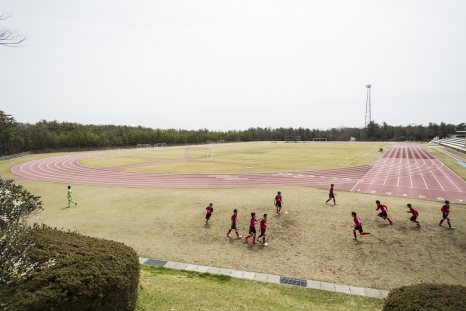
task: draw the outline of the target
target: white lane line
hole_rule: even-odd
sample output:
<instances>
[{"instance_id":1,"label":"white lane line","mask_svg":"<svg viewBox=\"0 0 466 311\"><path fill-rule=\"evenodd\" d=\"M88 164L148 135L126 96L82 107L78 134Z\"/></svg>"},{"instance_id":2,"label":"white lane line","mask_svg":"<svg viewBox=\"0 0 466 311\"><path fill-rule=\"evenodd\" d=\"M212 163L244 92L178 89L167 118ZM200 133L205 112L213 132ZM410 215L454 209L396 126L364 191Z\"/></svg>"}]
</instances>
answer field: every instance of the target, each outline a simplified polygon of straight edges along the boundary
<instances>
[{"instance_id":1,"label":"white lane line","mask_svg":"<svg viewBox=\"0 0 466 311\"><path fill-rule=\"evenodd\" d=\"M447 170L452 171L448 168L445 167L441 161L434 157L436 161L440 162L441 164L441 166L437 168L437 171L440 171L450 182L459 192L463 192L461 190L454 181L453 182L447 174L446 174L442 168L444 168L444 166ZM460 179L460 180L464 182L464 180L457 175ZM435 176L432 171L432 173L438 182L437 178ZM442 190L444 190L443 186L441 184ZM456 176L456 173L455 174Z\"/></svg>"},{"instance_id":2,"label":"white lane line","mask_svg":"<svg viewBox=\"0 0 466 311\"><path fill-rule=\"evenodd\" d=\"M354 162L373 152L378 149L373 149L375 150L372 150L358 158L348 163L347 165L349 165Z\"/></svg>"},{"instance_id":3,"label":"white lane line","mask_svg":"<svg viewBox=\"0 0 466 311\"><path fill-rule=\"evenodd\" d=\"M419 172L422 179L425 185L425 188L428 189L429 189L422 173L421 169L419 167ZM422 158L422 154L420 153L418 153L421 157L423 161L423 167L425 163L426 166L427 164L424 158ZM425 150L423 149L420 147L419 146L418 152L419 150L420 149Z\"/></svg>"},{"instance_id":4,"label":"white lane line","mask_svg":"<svg viewBox=\"0 0 466 311\"><path fill-rule=\"evenodd\" d=\"M440 168L439 171L449 180L452 185L454 185L459 192L462 192L460 188L456 185L456 183L451 180L447 174L445 174L445 172L441 169L443 168ZM441 167L446 167L447 166L443 166Z\"/></svg>"},{"instance_id":5,"label":"white lane line","mask_svg":"<svg viewBox=\"0 0 466 311\"><path fill-rule=\"evenodd\" d=\"M399 183L401 174L401 162L404 156L404 152L405 148L403 147L401 151L400 160L400 165L398 166L397 183L397 187L399 187Z\"/></svg>"},{"instance_id":6,"label":"white lane line","mask_svg":"<svg viewBox=\"0 0 466 311\"><path fill-rule=\"evenodd\" d=\"M352 192L359 183L359 181L351 188L350 192ZM359 189L358 190L359 192Z\"/></svg>"},{"instance_id":7,"label":"white lane line","mask_svg":"<svg viewBox=\"0 0 466 311\"><path fill-rule=\"evenodd\" d=\"M435 171L431 171L431 173L434 178L438 184L441 188L443 190L445 190L442 185L437 178L433 172Z\"/></svg>"}]
</instances>

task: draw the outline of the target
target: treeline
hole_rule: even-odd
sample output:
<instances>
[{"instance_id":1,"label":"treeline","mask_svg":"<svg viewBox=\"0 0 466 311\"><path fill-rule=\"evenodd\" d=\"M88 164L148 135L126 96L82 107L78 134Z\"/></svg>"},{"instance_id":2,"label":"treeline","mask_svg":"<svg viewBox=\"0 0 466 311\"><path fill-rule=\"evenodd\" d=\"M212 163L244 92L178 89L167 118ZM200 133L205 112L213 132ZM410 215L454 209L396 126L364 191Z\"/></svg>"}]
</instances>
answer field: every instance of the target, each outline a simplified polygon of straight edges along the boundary
<instances>
[{"instance_id":1,"label":"treeline","mask_svg":"<svg viewBox=\"0 0 466 311\"><path fill-rule=\"evenodd\" d=\"M27 151L62 149L118 147L133 146L140 144L149 144L164 143L168 145L203 144L208 140L239 141L265 141L269 140L280 141L285 140L285 136L299 136L302 141L312 140L316 138L326 138L331 141L349 141L352 136L358 140L384 140L388 141L409 139L414 140L428 139L438 136L443 137L466 127L464 123L457 125L441 123L439 124L431 123L427 126L420 125L394 126L389 125L384 122L380 125L372 121L367 128L349 128L343 127L324 130L304 128L251 128L247 130L213 131L206 129L194 130L172 129L156 129L139 126L138 127L109 125L86 125L75 123L42 120L34 124L17 122L13 116L0 111L0 156L4 156Z\"/></svg>"}]
</instances>

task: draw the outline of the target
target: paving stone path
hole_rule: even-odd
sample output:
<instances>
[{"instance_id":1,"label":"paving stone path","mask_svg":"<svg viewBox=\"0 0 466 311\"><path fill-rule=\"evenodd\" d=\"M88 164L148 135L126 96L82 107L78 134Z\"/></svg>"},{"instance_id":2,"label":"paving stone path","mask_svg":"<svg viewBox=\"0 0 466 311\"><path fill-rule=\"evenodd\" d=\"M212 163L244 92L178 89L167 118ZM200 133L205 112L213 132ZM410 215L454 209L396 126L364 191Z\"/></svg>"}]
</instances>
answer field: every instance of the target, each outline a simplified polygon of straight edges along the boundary
<instances>
[{"instance_id":1,"label":"paving stone path","mask_svg":"<svg viewBox=\"0 0 466 311\"><path fill-rule=\"evenodd\" d=\"M328 291L376 298L383 299L387 297L388 291L369 288L351 286L340 284L293 278L268 274L221 268L205 266L169 261L158 260L139 257L140 264L182 270L193 271L201 273L221 274L233 277L279 284L285 285L298 286L308 288Z\"/></svg>"}]
</instances>

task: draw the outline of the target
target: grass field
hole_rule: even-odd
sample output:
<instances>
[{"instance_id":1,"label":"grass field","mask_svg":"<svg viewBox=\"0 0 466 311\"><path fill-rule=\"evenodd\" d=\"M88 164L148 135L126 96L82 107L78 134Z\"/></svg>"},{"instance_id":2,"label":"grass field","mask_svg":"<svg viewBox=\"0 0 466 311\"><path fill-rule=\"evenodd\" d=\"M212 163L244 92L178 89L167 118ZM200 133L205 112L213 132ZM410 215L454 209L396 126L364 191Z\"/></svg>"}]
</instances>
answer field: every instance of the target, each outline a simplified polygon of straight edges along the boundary
<instances>
[{"instance_id":1,"label":"grass field","mask_svg":"<svg viewBox=\"0 0 466 311\"><path fill-rule=\"evenodd\" d=\"M227 276L151 267L141 267L141 289L136 310L141 311L166 310L232 310L311 310L328 311L333 310L337 311L344 310L348 311L381 310L383 303L381 299L363 297L295 287L237 279Z\"/></svg>"},{"instance_id":2,"label":"grass field","mask_svg":"<svg viewBox=\"0 0 466 311\"><path fill-rule=\"evenodd\" d=\"M382 146L387 149L388 145L380 143L339 143L327 142L305 143L280 143L263 142L259 143L245 143L213 145L213 157L205 157L210 151L204 147L193 147L190 151L191 157L187 157L186 147L162 148L156 148L135 152L127 152L83 159L80 163L85 166L96 168L111 168L123 171L162 173L253 173L291 171L302 171L343 167L360 165L374 162L382 155L376 151Z\"/></svg>"},{"instance_id":3,"label":"grass field","mask_svg":"<svg viewBox=\"0 0 466 311\"><path fill-rule=\"evenodd\" d=\"M422 282L433 282L466 285L466 211L463 205L452 205L451 218L456 231L437 226L441 216L439 202L379 196L339 191L336 183L337 205L325 205L328 190L300 187L231 189L168 189L105 187L73 184L74 197L79 203L77 207L66 209L66 184L37 181L20 181L31 193L42 196L45 209L38 220L54 227L78 231L82 234L119 241L131 246L143 257L265 273L385 289ZM361 145L377 149L381 144L347 144L346 148L357 148L338 153L333 149L346 144L327 144L328 151L319 148L325 159L318 160L306 159L297 160L296 149L307 144L285 144L291 154L287 155L282 149L270 153L280 153L285 160L303 171L302 163L313 164L307 169L339 167L343 154L354 154L353 160L368 153L361 150ZM239 209L239 229L242 236L246 234L250 212L269 213L268 247L256 246L226 237L233 208ZM373 232L373 236L365 236L356 241L352 241L352 211L356 211L362 220L364 228ZM377 198L387 205L394 225L390 226L376 215L375 202ZM13 174L9 170L14 164L43 156L36 155L0 163L1 178L11 178ZM406 207L409 201L420 213L421 230L410 223ZM284 199L283 215L274 217L273 199L277 191L281 191ZM262 152L263 144L257 144L258 152L248 151L249 158L262 153L260 160L278 167L278 160L269 160L266 152ZM158 161L153 159L116 161L107 166L117 166ZM209 226L204 225L205 208L212 201L215 209ZM359 164L374 162L370 151ZM221 161L220 152L213 157L217 161ZM203 170L208 172L211 168L208 162ZM267 145L281 148L280 143ZM284 166L282 170L294 170Z\"/></svg>"}]
</instances>

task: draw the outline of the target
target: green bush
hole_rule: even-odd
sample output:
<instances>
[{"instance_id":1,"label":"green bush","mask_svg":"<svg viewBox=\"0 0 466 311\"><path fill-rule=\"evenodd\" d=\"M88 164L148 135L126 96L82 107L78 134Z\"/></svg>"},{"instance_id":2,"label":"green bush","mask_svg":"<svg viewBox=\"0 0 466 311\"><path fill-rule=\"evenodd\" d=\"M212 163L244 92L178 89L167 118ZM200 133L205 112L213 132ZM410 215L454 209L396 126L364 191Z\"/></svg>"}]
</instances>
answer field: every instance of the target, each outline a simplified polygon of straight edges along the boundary
<instances>
[{"instance_id":1,"label":"green bush","mask_svg":"<svg viewBox=\"0 0 466 311\"><path fill-rule=\"evenodd\" d=\"M401 287L390 291L384 305L383 311L432 311L436 310L449 311L447 310L456 311L466 310L466 287L459 285L433 284L428 284L424 283L410 286Z\"/></svg>"},{"instance_id":2,"label":"green bush","mask_svg":"<svg viewBox=\"0 0 466 311\"><path fill-rule=\"evenodd\" d=\"M2 307L6 310L71 310L134 310L137 298L140 268L138 257L133 249L118 242L84 236L74 232L65 232L45 226L35 226L32 230L33 241L36 243L30 254L31 261L39 263L39 267L28 280L15 286L0 289L0 294L8 303Z\"/></svg>"}]
</instances>

